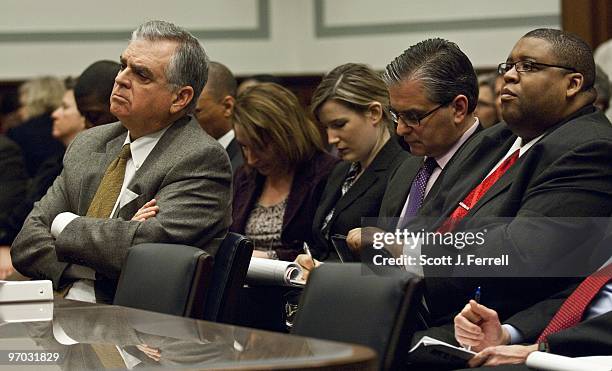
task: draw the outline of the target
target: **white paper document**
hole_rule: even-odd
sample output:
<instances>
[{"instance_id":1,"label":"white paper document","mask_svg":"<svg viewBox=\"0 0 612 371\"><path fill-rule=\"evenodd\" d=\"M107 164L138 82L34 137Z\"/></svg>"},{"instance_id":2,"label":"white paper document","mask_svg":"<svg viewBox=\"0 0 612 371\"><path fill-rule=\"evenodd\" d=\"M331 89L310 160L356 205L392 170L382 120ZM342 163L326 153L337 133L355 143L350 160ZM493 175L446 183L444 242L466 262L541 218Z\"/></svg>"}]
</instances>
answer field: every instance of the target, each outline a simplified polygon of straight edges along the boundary
<instances>
[{"instance_id":1,"label":"white paper document","mask_svg":"<svg viewBox=\"0 0 612 371\"><path fill-rule=\"evenodd\" d=\"M249 266L246 279L247 284L252 285L302 286L306 284L302 277L302 270L300 266L293 262L252 257Z\"/></svg>"}]
</instances>

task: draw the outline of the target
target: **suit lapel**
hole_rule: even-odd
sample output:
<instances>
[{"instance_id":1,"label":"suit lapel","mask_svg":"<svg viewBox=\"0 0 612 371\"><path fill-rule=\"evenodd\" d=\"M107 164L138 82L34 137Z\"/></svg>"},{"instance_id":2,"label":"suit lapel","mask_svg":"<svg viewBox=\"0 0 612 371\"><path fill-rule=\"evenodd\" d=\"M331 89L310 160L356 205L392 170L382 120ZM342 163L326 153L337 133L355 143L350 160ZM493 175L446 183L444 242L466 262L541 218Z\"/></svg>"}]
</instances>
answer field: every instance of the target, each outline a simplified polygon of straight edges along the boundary
<instances>
[{"instance_id":1,"label":"suit lapel","mask_svg":"<svg viewBox=\"0 0 612 371\"><path fill-rule=\"evenodd\" d=\"M332 172L322 198L316 211L313 224L316 229L321 229L324 219L336 203L340 197L341 190L340 189L351 164L347 162L342 162Z\"/></svg>"},{"instance_id":2,"label":"suit lapel","mask_svg":"<svg viewBox=\"0 0 612 371\"><path fill-rule=\"evenodd\" d=\"M470 211L470 215L474 213L489 201L504 191L511 186L514 180L519 172L520 165L519 161L522 159L518 159L516 163L505 172L491 187L481 198L473 207Z\"/></svg>"},{"instance_id":3,"label":"suit lapel","mask_svg":"<svg viewBox=\"0 0 612 371\"><path fill-rule=\"evenodd\" d=\"M372 187L380 178L380 174L386 172L395 157L402 150L391 138L381 149L372 162L364 171L360 178L352 186L343 197L339 199L336 205L336 209L334 216L330 222L330 226L334 222L335 218L344 210L350 206ZM339 189L346 176L346 172L338 187Z\"/></svg>"},{"instance_id":4,"label":"suit lapel","mask_svg":"<svg viewBox=\"0 0 612 371\"><path fill-rule=\"evenodd\" d=\"M437 193L435 198L439 198L445 205L439 209L439 203L431 203L436 210L440 211L441 221L453 212L470 191L481 182L513 143L516 137L512 134L509 139L504 135L508 133L504 129L502 132L498 132L485 136L479 141L472 141L469 148L467 148L457 158L452 160L453 166L449 163L443 172L439 192L449 192L441 198Z\"/></svg>"}]
</instances>

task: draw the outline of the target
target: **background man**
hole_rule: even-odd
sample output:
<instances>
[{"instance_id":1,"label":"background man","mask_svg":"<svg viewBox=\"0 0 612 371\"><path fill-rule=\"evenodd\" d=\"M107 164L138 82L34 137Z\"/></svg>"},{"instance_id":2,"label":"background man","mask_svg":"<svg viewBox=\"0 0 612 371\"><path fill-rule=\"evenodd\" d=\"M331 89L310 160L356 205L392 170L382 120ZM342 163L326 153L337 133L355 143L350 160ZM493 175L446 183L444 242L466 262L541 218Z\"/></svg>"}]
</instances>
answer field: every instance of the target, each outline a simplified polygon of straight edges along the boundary
<instances>
[{"instance_id":1,"label":"background man","mask_svg":"<svg viewBox=\"0 0 612 371\"><path fill-rule=\"evenodd\" d=\"M76 280L67 297L81 300L111 302L121 267L130 246L145 242L183 243L204 248L214 255L217 246L211 243L213 239L223 237L229 225L231 169L223 148L202 130L188 114L195 106L194 98L200 95L207 77L207 57L201 45L191 34L173 24L161 21L150 21L141 25L133 32L131 41L121 56L121 70L116 78L111 100L111 112L121 121L87 130L73 141L64 158L64 169L47 193L35 206L11 248L14 265L22 274L39 279L51 279L56 289L65 287ZM130 220L138 209L154 197L161 209L154 218L141 222Z\"/></svg>"},{"instance_id":2,"label":"background man","mask_svg":"<svg viewBox=\"0 0 612 371\"><path fill-rule=\"evenodd\" d=\"M496 107L495 82L497 75L496 73L494 74L486 74L478 76L478 84L479 88L478 101L474 114L478 117L483 127L487 128L499 122L500 120Z\"/></svg>"},{"instance_id":3,"label":"background man","mask_svg":"<svg viewBox=\"0 0 612 371\"><path fill-rule=\"evenodd\" d=\"M209 62L208 76L208 80L197 102L195 110L195 116L202 128L225 148L230 158L232 168L234 172L243 163L243 159L240 147L236 141L231 119L232 114L235 102L237 83L231 71L223 64L216 62Z\"/></svg>"}]
</instances>

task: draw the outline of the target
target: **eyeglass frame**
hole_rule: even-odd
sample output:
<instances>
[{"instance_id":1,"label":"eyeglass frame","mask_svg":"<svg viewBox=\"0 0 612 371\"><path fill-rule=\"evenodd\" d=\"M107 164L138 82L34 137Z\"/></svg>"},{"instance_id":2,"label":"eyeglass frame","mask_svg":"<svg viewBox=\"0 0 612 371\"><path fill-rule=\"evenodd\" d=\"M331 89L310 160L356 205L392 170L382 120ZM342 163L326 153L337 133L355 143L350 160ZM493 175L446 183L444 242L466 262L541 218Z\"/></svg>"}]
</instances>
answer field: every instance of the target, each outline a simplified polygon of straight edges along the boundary
<instances>
[{"instance_id":1,"label":"eyeglass frame","mask_svg":"<svg viewBox=\"0 0 612 371\"><path fill-rule=\"evenodd\" d=\"M551 67L563 69L571 71L574 73L580 73L579 71L572 67L550 64L543 63L526 60L522 60L515 62L504 62L497 65L497 71L498 75L503 75L508 72L513 68L515 68L517 72L532 72L533 70L532 65L538 66ZM501 67L505 65L506 67L510 66L508 69ZM525 65L529 66L527 69L523 69ZM520 64L519 68L516 66Z\"/></svg>"},{"instance_id":2,"label":"eyeglass frame","mask_svg":"<svg viewBox=\"0 0 612 371\"><path fill-rule=\"evenodd\" d=\"M405 117L408 111L397 111L392 108L389 108L389 112L391 117L391 121L397 125L398 125L400 120L407 126L413 127L417 127L421 125L421 121L425 119L444 106L448 106L451 102L441 104L429 111L414 120L413 119L407 120Z\"/></svg>"}]
</instances>

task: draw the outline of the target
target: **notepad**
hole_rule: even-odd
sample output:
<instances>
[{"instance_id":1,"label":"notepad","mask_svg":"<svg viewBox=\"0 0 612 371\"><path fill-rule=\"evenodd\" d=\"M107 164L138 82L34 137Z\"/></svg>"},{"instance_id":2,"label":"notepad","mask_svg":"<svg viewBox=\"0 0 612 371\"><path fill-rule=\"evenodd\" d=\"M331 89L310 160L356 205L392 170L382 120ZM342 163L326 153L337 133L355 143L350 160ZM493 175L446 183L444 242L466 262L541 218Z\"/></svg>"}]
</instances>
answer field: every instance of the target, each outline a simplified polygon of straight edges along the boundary
<instances>
[{"instance_id":1,"label":"notepad","mask_svg":"<svg viewBox=\"0 0 612 371\"><path fill-rule=\"evenodd\" d=\"M341 262L353 262L357 261L357 260L348 246L346 240L346 236L338 234L331 235L331 241L334 248Z\"/></svg>"},{"instance_id":2,"label":"notepad","mask_svg":"<svg viewBox=\"0 0 612 371\"><path fill-rule=\"evenodd\" d=\"M411 361L422 363L453 364L465 364L465 362L473 357L476 353L461 347L455 346L428 336L423 336L419 341L409 352Z\"/></svg>"},{"instance_id":3,"label":"notepad","mask_svg":"<svg viewBox=\"0 0 612 371\"><path fill-rule=\"evenodd\" d=\"M252 285L300 286L304 286L305 282L302 277L302 269L297 263L278 260L252 257L248 268L246 280L247 284Z\"/></svg>"}]
</instances>

